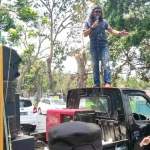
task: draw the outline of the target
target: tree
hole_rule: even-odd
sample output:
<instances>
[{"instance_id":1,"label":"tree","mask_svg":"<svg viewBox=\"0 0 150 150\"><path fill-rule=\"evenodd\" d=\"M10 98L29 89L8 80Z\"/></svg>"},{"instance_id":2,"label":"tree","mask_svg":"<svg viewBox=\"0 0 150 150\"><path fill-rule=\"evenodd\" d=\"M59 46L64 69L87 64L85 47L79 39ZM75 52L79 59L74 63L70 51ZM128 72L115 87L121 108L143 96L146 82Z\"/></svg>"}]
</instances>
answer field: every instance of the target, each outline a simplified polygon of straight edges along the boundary
<instances>
[{"instance_id":1,"label":"tree","mask_svg":"<svg viewBox=\"0 0 150 150\"><path fill-rule=\"evenodd\" d=\"M144 47L147 45L143 45L143 42L149 40L150 36L149 29L150 31L150 27L149 25L150 21L148 17L150 13L149 9L150 10L148 5L145 4L149 1L148 0L142 1L127 1L129 0L123 1L119 1L113 0L115 1L108 0L106 4L105 2L104 9L104 13L109 22L112 27L118 30L120 30L124 29L130 32L130 36L127 38L122 38L110 35L108 39L109 43L109 49L110 49L112 65L114 69L113 72L113 84L117 78L118 74L122 73L123 70L125 66L129 66L130 70L135 70L135 71L141 67L146 65L148 61L147 62L148 58L149 55L145 55L147 57L147 60L143 57L144 55L142 55L145 51ZM143 69L142 72L144 71Z\"/></svg>"},{"instance_id":2,"label":"tree","mask_svg":"<svg viewBox=\"0 0 150 150\"><path fill-rule=\"evenodd\" d=\"M21 89L23 80L25 75L28 71L31 66L36 60L37 58L39 59L43 57L45 57L46 56L42 54L45 50L49 48L49 46L44 46L47 38L47 33L46 29L49 22L43 17L39 15L33 2L29 1L22 0L18 0L12 5L5 5L5 10L8 10L9 14L12 13L13 11L13 15L11 14L12 17L15 21L15 29L9 28L8 31L8 38L5 39L5 42L10 45L19 48L19 52L21 49L22 53L22 56L21 54L22 60L22 64L20 75L18 79L17 88L17 92L21 94Z\"/></svg>"},{"instance_id":3,"label":"tree","mask_svg":"<svg viewBox=\"0 0 150 150\"><path fill-rule=\"evenodd\" d=\"M79 54L75 54L75 56L78 66L78 72L77 70L78 75L76 83L76 87L79 88L87 87L86 86L86 82L87 76L85 68L87 59L86 58L86 52L85 51L81 51L83 52Z\"/></svg>"},{"instance_id":4,"label":"tree","mask_svg":"<svg viewBox=\"0 0 150 150\"><path fill-rule=\"evenodd\" d=\"M35 95L35 94L38 90L37 91L38 85L40 85L40 89L44 89L43 88L43 82L44 84L43 80L44 82L43 76L45 75L46 69L46 63L45 65L44 61L40 60L37 59L32 65L29 69L25 76L24 77L23 83L22 86L22 90L26 91L30 94L28 95L31 96ZM43 92L41 90L39 91ZM41 95L41 93L38 94Z\"/></svg>"},{"instance_id":5,"label":"tree","mask_svg":"<svg viewBox=\"0 0 150 150\"><path fill-rule=\"evenodd\" d=\"M60 34L61 33L62 33L61 36L66 35L67 35L66 33L68 32L68 38L73 32L72 28L73 29L77 29L80 27L81 29L80 16L80 11L81 13L84 7L85 9L86 4L84 0L63 0L65 1L55 0L51 1L47 0L40 0L44 8L44 15L50 20L50 24L49 28L50 32L49 38L50 44L50 51L49 56L47 60L47 67L50 85L50 90L53 94L54 90L54 81L52 71L52 64L54 51L56 50L56 41L57 41ZM68 45L65 45L64 50L66 49L67 51L69 43L69 41L68 40ZM69 33L70 31L70 35Z\"/></svg>"}]
</instances>

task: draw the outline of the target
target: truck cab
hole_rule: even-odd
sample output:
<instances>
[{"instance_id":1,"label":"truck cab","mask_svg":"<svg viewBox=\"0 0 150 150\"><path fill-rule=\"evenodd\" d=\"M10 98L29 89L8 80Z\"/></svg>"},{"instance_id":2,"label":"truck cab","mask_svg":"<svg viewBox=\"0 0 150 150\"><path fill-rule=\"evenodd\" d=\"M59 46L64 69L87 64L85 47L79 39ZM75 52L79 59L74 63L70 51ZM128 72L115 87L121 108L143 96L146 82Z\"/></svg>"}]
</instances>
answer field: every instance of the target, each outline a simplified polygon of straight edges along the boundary
<instances>
[{"instance_id":1,"label":"truck cab","mask_svg":"<svg viewBox=\"0 0 150 150\"><path fill-rule=\"evenodd\" d=\"M66 107L67 113L65 116L67 119L67 121L72 121L72 120L68 112L73 109L75 113L74 113L74 121L78 121L91 120L95 123L99 125L102 131L102 135L103 139L102 141L103 145L103 149L111 150L119 147L119 148L123 150L127 149L132 150L150 150L150 144L141 148L139 144L144 137L150 135L150 99L143 90L139 90L127 88L83 88L81 89L73 89L68 91ZM47 119L49 118L48 116L53 110L48 110L47 115ZM91 117L95 119L87 119L87 117ZM60 118L60 122L64 122L64 120ZM86 110L88 111L88 116L86 111ZM47 127L47 131L50 129ZM66 111L65 109L61 112ZM76 111L77 109L80 113ZM64 112L62 116L64 117ZM91 109L91 113L89 112ZM77 118L79 120L75 120Z\"/></svg>"}]
</instances>

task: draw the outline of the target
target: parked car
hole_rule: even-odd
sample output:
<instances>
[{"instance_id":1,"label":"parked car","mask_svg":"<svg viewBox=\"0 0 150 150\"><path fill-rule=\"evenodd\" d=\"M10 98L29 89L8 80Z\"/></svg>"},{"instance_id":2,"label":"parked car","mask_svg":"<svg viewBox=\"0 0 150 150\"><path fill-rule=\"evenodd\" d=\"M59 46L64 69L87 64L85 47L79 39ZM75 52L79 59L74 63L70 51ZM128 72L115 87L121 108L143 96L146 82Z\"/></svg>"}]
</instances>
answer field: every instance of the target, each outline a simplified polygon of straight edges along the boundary
<instances>
[{"instance_id":1,"label":"parked car","mask_svg":"<svg viewBox=\"0 0 150 150\"><path fill-rule=\"evenodd\" d=\"M32 101L28 98L20 97L20 123L21 125L26 124L30 124L30 130L33 131L35 130L38 123L38 118L37 107L33 106Z\"/></svg>"},{"instance_id":2,"label":"parked car","mask_svg":"<svg viewBox=\"0 0 150 150\"><path fill-rule=\"evenodd\" d=\"M63 100L59 99L49 98L45 98L41 100L38 104L38 114L46 114L48 109L61 109L66 108L66 104Z\"/></svg>"}]
</instances>

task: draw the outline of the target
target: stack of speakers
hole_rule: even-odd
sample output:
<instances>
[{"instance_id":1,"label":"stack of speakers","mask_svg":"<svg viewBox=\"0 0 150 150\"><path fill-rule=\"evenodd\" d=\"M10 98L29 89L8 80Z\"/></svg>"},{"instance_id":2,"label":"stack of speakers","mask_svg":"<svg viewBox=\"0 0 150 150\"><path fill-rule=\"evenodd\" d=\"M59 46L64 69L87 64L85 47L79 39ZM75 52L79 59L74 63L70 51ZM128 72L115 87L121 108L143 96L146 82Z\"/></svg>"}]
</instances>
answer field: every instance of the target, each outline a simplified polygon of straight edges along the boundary
<instances>
[{"instance_id":1,"label":"stack of speakers","mask_svg":"<svg viewBox=\"0 0 150 150\"><path fill-rule=\"evenodd\" d=\"M19 94L16 94L15 87L16 89L16 85L14 81L19 75L18 71L18 67L21 60L21 59L15 50L5 46L3 46L3 85L4 101L5 111L6 117L4 118L7 125L6 125L4 129L7 127L8 134L4 136L4 150L7 150L8 143L12 150L33 150L34 148L34 137L32 136L23 135L21 136L18 135L18 131L20 131L20 103ZM6 141L5 139L8 139L8 136L12 138L8 141L12 143L11 144Z\"/></svg>"},{"instance_id":2,"label":"stack of speakers","mask_svg":"<svg viewBox=\"0 0 150 150\"><path fill-rule=\"evenodd\" d=\"M20 115L19 98L19 94L15 94L15 86L16 88L14 81L19 75L18 70L18 66L21 60L21 59L15 50L12 49L8 47L4 46L3 47L3 84L4 102L5 110L7 126L7 130L9 135L11 135L11 139L14 139L17 135L20 130Z\"/></svg>"}]
</instances>

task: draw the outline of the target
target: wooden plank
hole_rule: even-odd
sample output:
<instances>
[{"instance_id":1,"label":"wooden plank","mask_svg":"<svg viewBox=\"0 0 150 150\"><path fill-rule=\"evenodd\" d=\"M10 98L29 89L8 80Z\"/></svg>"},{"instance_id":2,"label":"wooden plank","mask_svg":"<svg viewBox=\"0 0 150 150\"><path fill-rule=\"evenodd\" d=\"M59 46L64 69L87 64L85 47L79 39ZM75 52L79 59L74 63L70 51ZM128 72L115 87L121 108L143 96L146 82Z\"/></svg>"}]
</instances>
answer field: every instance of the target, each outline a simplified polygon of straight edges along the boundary
<instances>
[{"instance_id":1,"label":"wooden plank","mask_svg":"<svg viewBox=\"0 0 150 150\"><path fill-rule=\"evenodd\" d=\"M4 104L3 88L3 48L1 44L0 45L0 150L3 150L4 142L4 133L3 118Z\"/></svg>"}]
</instances>

